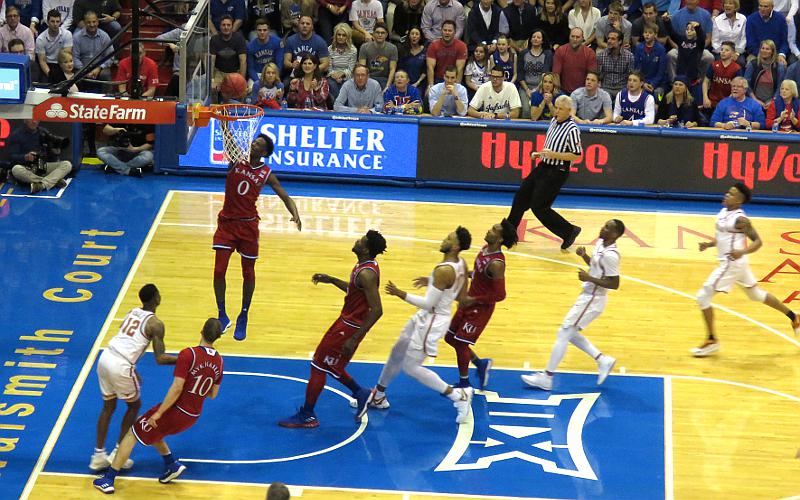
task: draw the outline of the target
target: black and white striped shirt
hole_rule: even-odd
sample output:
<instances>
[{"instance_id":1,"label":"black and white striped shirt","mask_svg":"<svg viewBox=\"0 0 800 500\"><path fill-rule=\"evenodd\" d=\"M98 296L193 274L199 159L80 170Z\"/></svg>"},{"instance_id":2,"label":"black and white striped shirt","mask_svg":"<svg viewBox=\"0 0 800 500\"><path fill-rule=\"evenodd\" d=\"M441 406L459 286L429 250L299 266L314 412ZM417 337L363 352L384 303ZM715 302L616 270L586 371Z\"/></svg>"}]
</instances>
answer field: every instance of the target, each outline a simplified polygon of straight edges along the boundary
<instances>
[{"instance_id":1,"label":"black and white striped shirt","mask_svg":"<svg viewBox=\"0 0 800 500\"><path fill-rule=\"evenodd\" d=\"M578 155L582 155L582 147L581 143L580 130L571 117L560 123L554 117L552 120L546 134L544 147L558 153L573 153ZM553 159L542 159L542 165L547 166L556 167L560 169L569 169L572 162Z\"/></svg>"}]
</instances>

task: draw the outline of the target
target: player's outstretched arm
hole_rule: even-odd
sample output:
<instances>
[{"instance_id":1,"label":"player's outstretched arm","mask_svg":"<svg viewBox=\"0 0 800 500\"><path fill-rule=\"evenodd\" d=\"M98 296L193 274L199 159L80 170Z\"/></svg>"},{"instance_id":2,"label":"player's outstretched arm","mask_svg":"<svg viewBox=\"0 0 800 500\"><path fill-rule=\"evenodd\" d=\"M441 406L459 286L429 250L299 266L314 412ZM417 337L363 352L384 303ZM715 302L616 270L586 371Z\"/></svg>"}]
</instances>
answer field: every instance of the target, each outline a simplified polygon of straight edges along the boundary
<instances>
[{"instance_id":1,"label":"player's outstretched arm","mask_svg":"<svg viewBox=\"0 0 800 500\"><path fill-rule=\"evenodd\" d=\"M291 215L291 221L295 222L299 232L302 228L302 223L294 201L286 192L282 187L276 175L273 173L268 177L267 182L275 193L278 195Z\"/></svg>"},{"instance_id":2,"label":"player's outstretched arm","mask_svg":"<svg viewBox=\"0 0 800 500\"><path fill-rule=\"evenodd\" d=\"M153 350L157 364L162 365L169 365L176 364L177 360L177 356L168 354L165 353L165 346L164 342L165 328L163 322L157 318L153 317L148 323L145 331L152 340L152 344Z\"/></svg>"},{"instance_id":3,"label":"player's outstretched arm","mask_svg":"<svg viewBox=\"0 0 800 500\"><path fill-rule=\"evenodd\" d=\"M342 280L323 273L315 273L312 277L312 283L316 284L321 283L327 283L332 284L338 288L342 291L346 293L348 289L349 284Z\"/></svg>"}]
</instances>

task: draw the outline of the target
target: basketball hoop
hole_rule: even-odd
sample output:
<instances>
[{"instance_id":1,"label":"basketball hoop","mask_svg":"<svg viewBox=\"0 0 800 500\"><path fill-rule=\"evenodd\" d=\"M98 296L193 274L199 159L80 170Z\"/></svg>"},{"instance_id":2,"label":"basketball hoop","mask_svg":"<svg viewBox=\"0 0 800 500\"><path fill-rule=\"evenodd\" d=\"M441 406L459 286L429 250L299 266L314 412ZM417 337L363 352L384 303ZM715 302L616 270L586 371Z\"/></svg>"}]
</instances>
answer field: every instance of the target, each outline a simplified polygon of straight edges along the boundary
<instances>
[{"instance_id":1,"label":"basketball hoop","mask_svg":"<svg viewBox=\"0 0 800 500\"><path fill-rule=\"evenodd\" d=\"M213 105L209 107L199 105L195 106L192 113L195 126L207 126L211 118L215 118L219 123L222 133L225 157L228 162L237 163L242 160L249 160L250 150L253 138L258 128L263 112L261 107L253 105L236 103L232 104Z\"/></svg>"}]
</instances>

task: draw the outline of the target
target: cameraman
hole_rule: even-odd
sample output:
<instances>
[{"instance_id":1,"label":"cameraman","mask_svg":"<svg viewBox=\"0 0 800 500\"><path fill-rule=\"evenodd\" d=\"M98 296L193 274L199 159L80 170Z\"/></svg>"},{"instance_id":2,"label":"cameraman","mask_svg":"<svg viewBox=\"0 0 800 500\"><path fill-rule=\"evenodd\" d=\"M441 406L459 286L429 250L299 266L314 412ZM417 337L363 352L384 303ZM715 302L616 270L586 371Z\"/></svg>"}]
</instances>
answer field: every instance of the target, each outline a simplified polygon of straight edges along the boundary
<instances>
[{"instance_id":1,"label":"cameraman","mask_svg":"<svg viewBox=\"0 0 800 500\"><path fill-rule=\"evenodd\" d=\"M153 155L152 151L155 139L155 128L150 125L129 125L125 127L114 127L110 125L106 125L103 130L103 134L110 137L113 145L97 149L97 157L106 164L103 168L104 172L109 174L115 172L124 175L142 178L142 167L153 163Z\"/></svg>"},{"instance_id":2,"label":"cameraman","mask_svg":"<svg viewBox=\"0 0 800 500\"><path fill-rule=\"evenodd\" d=\"M72 164L67 160L59 161L60 150L69 144L68 138L59 137L44 129L39 127L39 121L25 118L23 127L18 127L9 137L6 141L9 147L9 157L13 166L11 172L12 176L20 183L29 184L32 194L55 187L61 188L66 186L66 182L62 179L72 171Z\"/></svg>"}]
</instances>

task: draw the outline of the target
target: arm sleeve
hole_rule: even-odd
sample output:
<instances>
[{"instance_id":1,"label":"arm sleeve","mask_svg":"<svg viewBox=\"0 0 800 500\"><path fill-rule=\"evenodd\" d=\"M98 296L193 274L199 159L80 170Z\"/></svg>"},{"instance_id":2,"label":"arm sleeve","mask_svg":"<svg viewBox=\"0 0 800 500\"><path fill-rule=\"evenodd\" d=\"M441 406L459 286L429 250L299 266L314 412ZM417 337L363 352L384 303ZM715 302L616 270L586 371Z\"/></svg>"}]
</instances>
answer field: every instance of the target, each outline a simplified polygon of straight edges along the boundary
<instances>
[{"instance_id":1,"label":"arm sleeve","mask_svg":"<svg viewBox=\"0 0 800 500\"><path fill-rule=\"evenodd\" d=\"M411 294L407 294L404 300L410 304L422 310L431 310L440 299L444 291L438 289L434 286L430 286L427 290L425 297Z\"/></svg>"}]
</instances>

